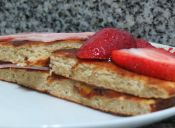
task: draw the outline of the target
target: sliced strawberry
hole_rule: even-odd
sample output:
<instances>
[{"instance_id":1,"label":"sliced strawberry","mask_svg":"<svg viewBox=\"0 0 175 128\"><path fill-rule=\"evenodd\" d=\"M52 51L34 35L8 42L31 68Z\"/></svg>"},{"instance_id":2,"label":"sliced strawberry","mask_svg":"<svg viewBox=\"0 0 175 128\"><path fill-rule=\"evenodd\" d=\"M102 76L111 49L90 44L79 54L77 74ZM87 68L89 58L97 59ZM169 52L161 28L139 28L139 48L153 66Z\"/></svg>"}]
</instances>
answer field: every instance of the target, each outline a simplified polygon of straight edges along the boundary
<instances>
[{"instance_id":1,"label":"sliced strawberry","mask_svg":"<svg viewBox=\"0 0 175 128\"><path fill-rule=\"evenodd\" d=\"M175 48L170 47L169 49L168 47L168 51L175 55Z\"/></svg>"},{"instance_id":2,"label":"sliced strawberry","mask_svg":"<svg viewBox=\"0 0 175 128\"><path fill-rule=\"evenodd\" d=\"M174 55L175 55L175 49L171 47L167 49L163 48L155 48L161 50L166 51Z\"/></svg>"},{"instance_id":3,"label":"sliced strawberry","mask_svg":"<svg viewBox=\"0 0 175 128\"><path fill-rule=\"evenodd\" d=\"M99 31L86 41L84 45L81 47L77 53L77 57L87 59L107 59L111 57L112 50L121 49L131 48L135 48L136 47L135 40L133 36L127 32L120 29L114 28L105 28Z\"/></svg>"},{"instance_id":4,"label":"sliced strawberry","mask_svg":"<svg viewBox=\"0 0 175 128\"><path fill-rule=\"evenodd\" d=\"M143 39L136 39L136 42L137 48L154 48L154 46L153 46L147 41Z\"/></svg>"},{"instance_id":5,"label":"sliced strawberry","mask_svg":"<svg viewBox=\"0 0 175 128\"><path fill-rule=\"evenodd\" d=\"M138 73L149 76L154 77L165 80L174 81L175 81L175 55L172 54L167 51L159 49L151 48L140 48L134 49L136 48L130 48L132 49L114 50L112 53L112 60L118 65L124 68L132 71Z\"/></svg>"},{"instance_id":6,"label":"sliced strawberry","mask_svg":"<svg viewBox=\"0 0 175 128\"><path fill-rule=\"evenodd\" d=\"M170 52L174 49L171 47L167 49L169 50L168 51Z\"/></svg>"}]
</instances>

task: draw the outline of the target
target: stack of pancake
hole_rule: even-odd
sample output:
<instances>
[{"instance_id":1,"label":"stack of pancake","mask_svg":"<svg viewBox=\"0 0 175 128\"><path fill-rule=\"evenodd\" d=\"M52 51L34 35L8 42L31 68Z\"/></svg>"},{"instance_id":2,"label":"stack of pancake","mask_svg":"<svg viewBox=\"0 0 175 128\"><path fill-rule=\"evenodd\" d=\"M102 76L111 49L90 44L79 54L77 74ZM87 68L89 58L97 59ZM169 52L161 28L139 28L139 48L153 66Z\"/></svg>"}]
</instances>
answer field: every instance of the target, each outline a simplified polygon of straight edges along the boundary
<instances>
[{"instance_id":1,"label":"stack of pancake","mask_svg":"<svg viewBox=\"0 0 175 128\"><path fill-rule=\"evenodd\" d=\"M115 114L124 115L136 115L148 113L171 107L175 105L175 82L167 81L146 76L131 72L119 67L111 61L87 60L78 59L75 54L77 50L83 43L86 40L95 33L88 32L84 33L27 33L0 37L0 59L1 63L0 68L0 79L6 81L16 83L25 87L53 95L54 96L99 110Z\"/></svg>"}]
</instances>

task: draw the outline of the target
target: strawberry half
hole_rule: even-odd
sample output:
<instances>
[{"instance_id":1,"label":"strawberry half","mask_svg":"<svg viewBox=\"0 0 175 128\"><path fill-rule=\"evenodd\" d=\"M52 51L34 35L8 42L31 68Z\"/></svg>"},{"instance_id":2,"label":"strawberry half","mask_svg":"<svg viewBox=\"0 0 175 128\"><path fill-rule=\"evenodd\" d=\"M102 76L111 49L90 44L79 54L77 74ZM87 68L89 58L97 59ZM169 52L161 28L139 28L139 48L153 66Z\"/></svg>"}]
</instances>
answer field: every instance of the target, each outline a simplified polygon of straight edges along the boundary
<instances>
[{"instance_id":1,"label":"strawberry half","mask_svg":"<svg viewBox=\"0 0 175 128\"><path fill-rule=\"evenodd\" d=\"M112 53L112 60L118 65L124 68L132 71L138 73L149 76L154 77L165 80L174 81L175 83L175 55L164 50L153 48L140 48L136 49L134 48L130 48L132 49L114 50Z\"/></svg>"},{"instance_id":2,"label":"strawberry half","mask_svg":"<svg viewBox=\"0 0 175 128\"><path fill-rule=\"evenodd\" d=\"M135 40L133 36L129 33L120 29L114 28L105 28L97 32L82 45L80 49L79 49L77 53L77 57L84 59L108 59L111 57L112 51L113 50L120 49L135 48L136 46Z\"/></svg>"},{"instance_id":3,"label":"strawberry half","mask_svg":"<svg viewBox=\"0 0 175 128\"><path fill-rule=\"evenodd\" d=\"M136 39L136 42L137 48L154 48L154 46L153 46L147 41L143 39Z\"/></svg>"}]
</instances>

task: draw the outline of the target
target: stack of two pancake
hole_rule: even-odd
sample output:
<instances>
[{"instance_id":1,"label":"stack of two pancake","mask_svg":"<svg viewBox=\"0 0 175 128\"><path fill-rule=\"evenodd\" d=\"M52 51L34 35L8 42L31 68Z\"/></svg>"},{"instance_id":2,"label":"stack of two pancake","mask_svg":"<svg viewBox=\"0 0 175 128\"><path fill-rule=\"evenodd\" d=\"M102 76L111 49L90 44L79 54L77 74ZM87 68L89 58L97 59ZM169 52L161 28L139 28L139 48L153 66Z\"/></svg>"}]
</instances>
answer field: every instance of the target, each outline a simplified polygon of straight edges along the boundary
<instances>
[{"instance_id":1,"label":"stack of two pancake","mask_svg":"<svg viewBox=\"0 0 175 128\"><path fill-rule=\"evenodd\" d=\"M52 34L44 33L45 34L32 33L28 34L23 34L8 36L4 36L0 37L0 59L3 63L0 66L0 79L6 81L16 83L32 89L47 93L57 97L81 104L89 107L114 114L127 115L136 115L148 113L167 108L173 106L175 103L175 82L165 81L134 73L121 68L111 62L94 60L80 60L75 55L76 51L83 43L90 36L94 33L66 33Z\"/></svg>"}]
</instances>

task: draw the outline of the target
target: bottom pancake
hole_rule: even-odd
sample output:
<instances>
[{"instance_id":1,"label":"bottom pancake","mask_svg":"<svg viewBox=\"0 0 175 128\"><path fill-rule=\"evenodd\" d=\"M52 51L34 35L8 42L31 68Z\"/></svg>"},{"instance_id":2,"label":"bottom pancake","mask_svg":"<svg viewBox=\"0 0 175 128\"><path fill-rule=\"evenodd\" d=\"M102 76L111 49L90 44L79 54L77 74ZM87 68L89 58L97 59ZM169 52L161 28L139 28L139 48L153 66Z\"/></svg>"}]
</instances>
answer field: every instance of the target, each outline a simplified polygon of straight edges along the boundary
<instances>
[{"instance_id":1,"label":"bottom pancake","mask_svg":"<svg viewBox=\"0 0 175 128\"><path fill-rule=\"evenodd\" d=\"M47 68L42 69L30 68L18 68L12 67L10 68L6 67L4 68L0 68L0 79L5 81L17 83L17 84L22 85L29 88L53 95L54 96L64 99L90 107L99 110L115 114L124 115L138 115L152 112L169 107L174 106L175 102L175 98L174 97L169 99L164 100L156 99L147 99L129 95L110 90L105 89L88 85L84 83L69 79L61 76L51 75L50 76L49 70L45 69Z\"/></svg>"}]
</instances>

